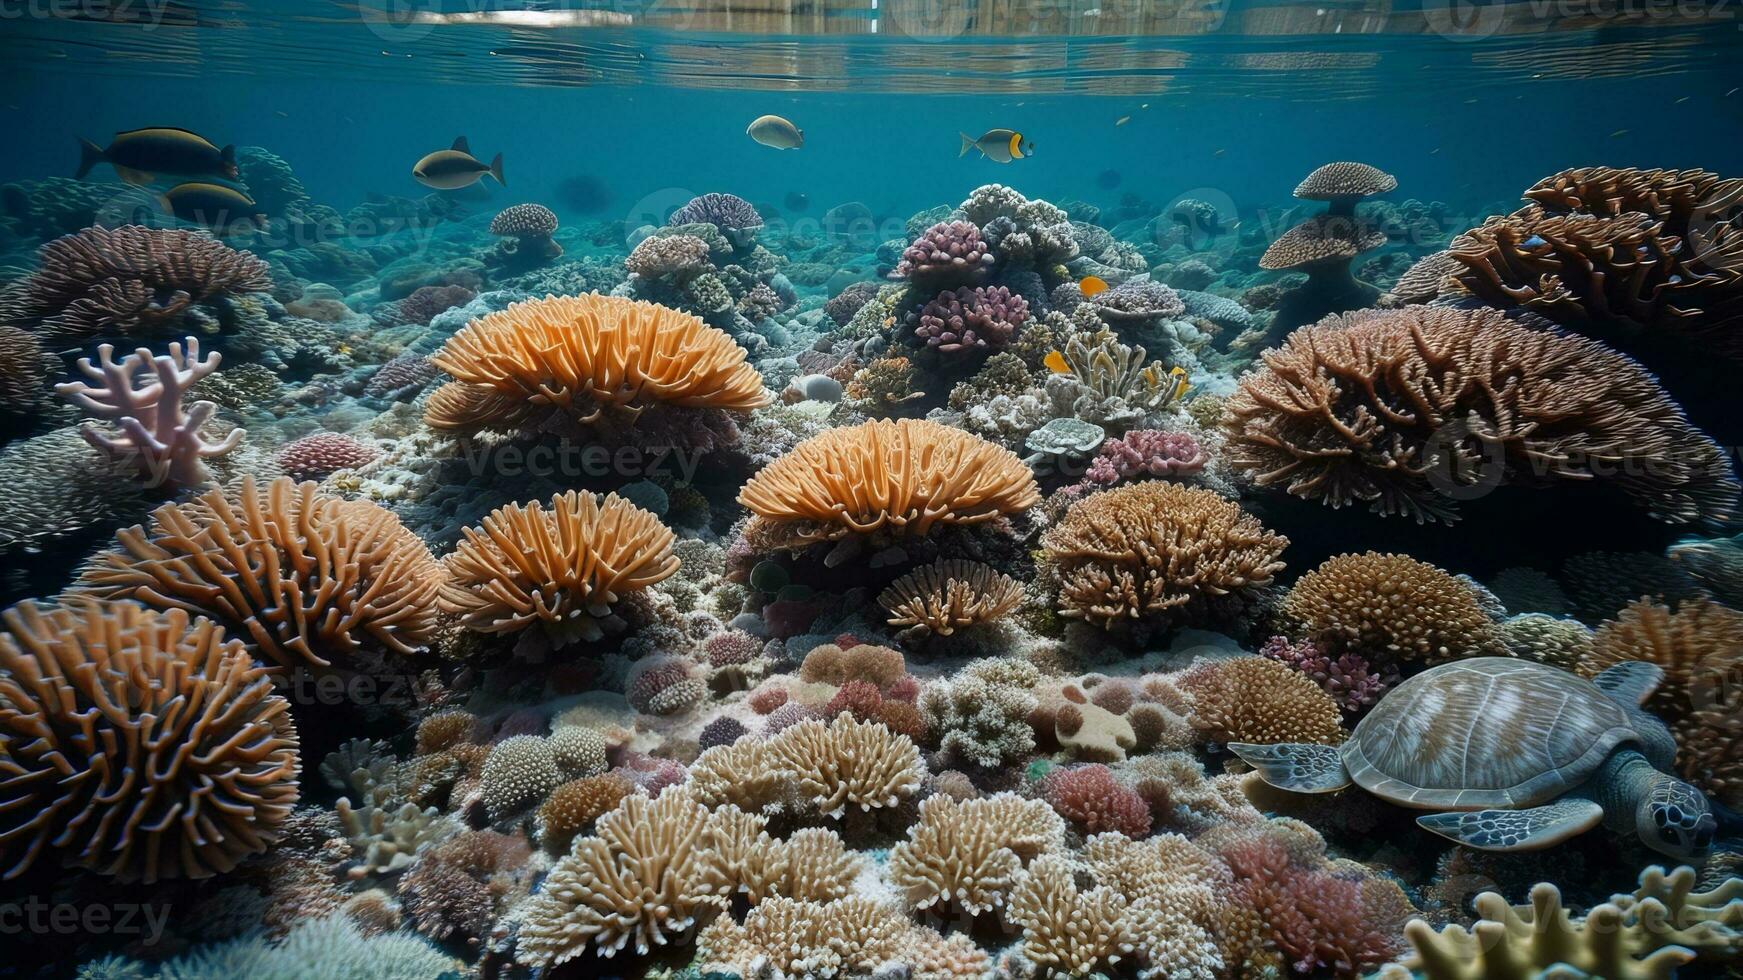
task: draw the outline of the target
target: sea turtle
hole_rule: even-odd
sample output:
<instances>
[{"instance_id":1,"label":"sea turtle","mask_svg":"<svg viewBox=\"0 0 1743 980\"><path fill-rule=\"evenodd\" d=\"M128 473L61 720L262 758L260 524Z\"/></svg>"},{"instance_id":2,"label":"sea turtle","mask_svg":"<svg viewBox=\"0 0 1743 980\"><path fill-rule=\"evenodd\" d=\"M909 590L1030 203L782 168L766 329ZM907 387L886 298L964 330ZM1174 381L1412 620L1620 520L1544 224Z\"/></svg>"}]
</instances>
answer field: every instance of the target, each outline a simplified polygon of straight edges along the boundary
<instances>
[{"instance_id":1,"label":"sea turtle","mask_svg":"<svg viewBox=\"0 0 1743 980\"><path fill-rule=\"evenodd\" d=\"M1327 794L1353 783L1401 807L1440 811L1417 818L1419 826L1465 845L1492 851L1534 850L1559 843L1602 823L1617 833L1636 833L1648 847L1683 860L1700 860L1713 843L1718 823L1704 794L1668 773L1677 747L1665 724L1638 707L1664 678L1661 668L1643 661L1622 662L1588 680L1545 665L1502 657L1481 657L1440 665L1408 679L1384 696L1343 745L1230 743L1229 748L1256 769L1265 783L1294 792Z\"/></svg>"}]
</instances>

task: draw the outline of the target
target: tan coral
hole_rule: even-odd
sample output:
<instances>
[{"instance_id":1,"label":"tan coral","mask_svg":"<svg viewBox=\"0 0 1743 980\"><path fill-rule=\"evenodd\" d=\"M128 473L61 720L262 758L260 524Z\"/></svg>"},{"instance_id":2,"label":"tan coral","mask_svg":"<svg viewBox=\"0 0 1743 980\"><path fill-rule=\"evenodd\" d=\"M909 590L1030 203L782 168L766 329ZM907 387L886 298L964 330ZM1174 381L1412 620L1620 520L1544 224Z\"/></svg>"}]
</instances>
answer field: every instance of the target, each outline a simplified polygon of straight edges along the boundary
<instances>
[{"instance_id":1,"label":"tan coral","mask_svg":"<svg viewBox=\"0 0 1743 980\"><path fill-rule=\"evenodd\" d=\"M941 902L954 906L971 915L1002 907L1017 883L1025 863L1063 846L1064 822L1043 800L1026 800L1009 792L963 801L937 794L920 803L919 818L909 829L908 838L891 849L888 868L892 882L905 891L908 903L915 908L930 908Z\"/></svg>"},{"instance_id":2,"label":"tan coral","mask_svg":"<svg viewBox=\"0 0 1743 980\"><path fill-rule=\"evenodd\" d=\"M1681 523L1731 514L1739 487L1723 452L1693 425L1650 374L1629 359L1587 338L1522 326L1495 309L1409 308L1346 314L1297 331L1263 357L1264 367L1242 378L1225 416L1230 462L1263 486L1283 486L1292 494L1337 508L1360 502L1379 513L1451 522L1459 494L1499 484L1541 487L1563 480L1611 482L1663 521Z\"/></svg>"},{"instance_id":3,"label":"tan coral","mask_svg":"<svg viewBox=\"0 0 1743 980\"><path fill-rule=\"evenodd\" d=\"M489 429L510 431L562 421L588 427L608 411L626 419L655 404L747 412L768 403L759 374L746 362L744 350L725 334L689 314L641 301L590 294L579 296L553 296L517 303L467 324L444 344L431 362L457 379L435 392L426 409L426 421L437 430L469 434Z\"/></svg>"},{"instance_id":4,"label":"tan coral","mask_svg":"<svg viewBox=\"0 0 1743 980\"><path fill-rule=\"evenodd\" d=\"M1472 656L1503 655L1507 652L1493 623L1470 587L1442 569L1402 554L1369 553L1337 555L1300 578L1284 600L1284 611L1305 626L1312 636L1327 644L1333 654L1354 653L1372 662L1419 661L1433 664Z\"/></svg>"},{"instance_id":5,"label":"tan coral","mask_svg":"<svg viewBox=\"0 0 1743 980\"><path fill-rule=\"evenodd\" d=\"M861 895L824 903L775 897L758 905L747 914L741 926L725 915L717 919L698 935L698 960L705 971L754 975L753 965L761 965L785 977L831 977L839 975L866 975L891 962L910 958L919 930L904 920L898 911Z\"/></svg>"},{"instance_id":6,"label":"tan coral","mask_svg":"<svg viewBox=\"0 0 1743 980\"><path fill-rule=\"evenodd\" d=\"M1192 700L1191 723L1213 741L1267 744L1287 742L1338 744L1346 738L1337 704L1314 680L1278 661L1260 657L1243 657L1202 663L1179 676L1177 683Z\"/></svg>"},{"instance_id":7,"label":"tan coral","mask_svg":"<svg viewBox=\"0 0 1743 980\"><path fill-rule=\"evenodd\" d=\"M917 569L899 578L880 594L878 601L891 615L886 621L890 626L915 628L918 632L949 636L959 629L999 620L1017 607L1023 599L1023 587L1013 579L984 564L957 559L945 559Z\"/></svg>"},{"instance_id":8,"label":"tan coral","mask_svg":"<svg viewBox=\"0 0 1743 980\"><path fill-rule=\"evenodd\" d=\"M404 655L422 649L434 635L443 571L421 540L392 513L369 501L348 501L320 493L314 483L297 484L283 476L260 488L247 476L236 491L213 490L180 504L166 504L153 512L149 526L119 530L116 546L95 556L85 568L79 589L105 598L135 600L159 608L176 608L211 618L253 646L261 656L282 666L325 668L371 644Z\"/></svg>"},{"instance_id":9,"label":"tan coral","mask_svg":"<svg viewBox=\"0 0 1743 980\"><path fill-rule=\"evenodd\" d=\"M1278 558L1289 539L1269 531L1236 504L1209 491L1162 481L1145 481L1090 495L1073 504L1064 517L1041 537L1047 562L1057 570L1061 585L1061 615L1108 626L1120 621L1168 613L1183 614L1268 583L1284 565Z\"/></svg>"},{"instance_id":10,"label":"tan coral","mask_svg":"<svg viewBox=\"0 0 1743 980\"><path fill-rule=\"evenodd\" d=\"M552 497L548 508L537 501L496 509L476 528L466 528L456 551L443 561L449 575L439 597L442 610L458 615L468 628L488 633L516 632L537 624L558 640L597 639L603 634L599 624L622 598L666 579L676 571L680 561L671 553L675 535L654 515L611 493L601 500L590 492L572 490Z\"/></svg>"},{"instance_id":11,"label":"tan coral","mask_svg":"<svg viewBox=\"0 0 1743 980\"><path fill-rule=\"evenodd\" d=\"M710 820L709 812L683 786L669 787L653 800L642 794L628 796L617 809L599 818L594 836L577 839L570 854L554 866L539 893L528 902L519 932L518 953L523 960L546 968L572 960L591 947L606 957L630 948L640 955L679 939L694 923L707 904L708 892L701 875L704 853L701 842Z\"/></svg>"},{"instance_id":12,"label":"tan coral","mask_svg":"<svg viewBox=\"0 0 1743 980\"><path fill-rule=\"evenodd\" d=\"M818 813L838 817L851 805L866 810L896 806L919 791L926 772L914 742L876 722L862 722L843 712L828 724L812 719L786 728L766 744L775 766L793 772L800 796Z\"/></svg>"},{"instance_id":13,"label":"tan coral","mask_svg":"<svg viewBox=\"0 0 1743 980\"><path fill-rule=\"evenodd\" d=\"M797 774L784 766L770 749L768 742L751 739L741 739L734 743L712 747L704 751L690 766L688 784L698 799L710 806L734 806L753 813L780 808L792 794L792 786Z\"/></svg>"},{"instance_id":14,"label":"tan coral","mask_svg":"<svg viewBox=\"0 0 1743 980\"><path fill-rule=\"evenodd\" d=\"M73 600L59 609L24 603L6 611L0 648L0 854L12 879L46 856L127 882L206 877L228 871L275 840L298 797L298 740L286 700L275 694L272 678L220 626L177 610L155 611L131 604Z\"/></svg>"},{"instance_id":15,"label":"tan coral","mask_svg":"<svg viewBox=\"0 0 1743 980\"><path fill-rule=\"evenodd\" d=\"M1071 866L1059 855L1043 855L1032 864L1011 895L1006 918L1023 929L1023 951L1031 962L1051 972L1073 977L1084 976L1101 967L1116 965L1133 952L1138 939L1128 918L1125 898L1110 888L1099 885L1084 891L1077 888Z\"/></svg>"},{"instance_id":16,"label":"tan coral","mask_svg":"<svg viewBox=\"0 0 1743 980\"><path fill-rule=\"evenodd\" d=\"M829 429L803 442L750 479L738 500L777 536L799 545L880 531L893 535L925 535L937 525L978 524L1023 511L1040 501L1033 474L1014 453L977 436L930 421L907 419Z\"/></svg>"}]
</instances>

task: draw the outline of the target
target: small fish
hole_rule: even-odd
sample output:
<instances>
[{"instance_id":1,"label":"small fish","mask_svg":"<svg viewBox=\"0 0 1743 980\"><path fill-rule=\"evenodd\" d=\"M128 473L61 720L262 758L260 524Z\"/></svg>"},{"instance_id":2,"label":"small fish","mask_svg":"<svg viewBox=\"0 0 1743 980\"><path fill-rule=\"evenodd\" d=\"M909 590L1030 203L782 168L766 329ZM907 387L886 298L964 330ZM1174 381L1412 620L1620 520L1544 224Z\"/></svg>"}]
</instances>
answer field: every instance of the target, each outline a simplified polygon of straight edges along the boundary
<instances>
[{"instance_id":1,"label":"small fish","mask_svg":"<svg viewBox=\"0 0 1743 980\"><path fill-rule=\"evenodd\" d=\"M1150 107L1149 103L1144 103L1140 105L1140 109L1146 109L1146 110Z\"/></svg>"},{"instance_id":2,"label":"small fish","mask_svg":"<svg viewBox=\"0 0 1743 980\"><path fill-rule=\"evenodd\" d=\"M150 184L158 175L187 176L220 176L232 180L238 177L234 146L219 147L192 131L171 127L151 127L116 134L109 147L104 149L87 140L80 138L81 160L75 179L83 179L98 163L110 163L123 181L136 185Z\"/></svg>"},{"instance_id":3,"label":"small fish","mask_svg":"<svg viewBox=\"0 0 1743 980\"><path fill-rule=\"evenodd\" d=\"M1069 365L1059 350L1052 350L1045 356L1043 363L1050 371L1056 374L1067 374L1072 373Z\"/></svg>"},{"instance_id":4,"label":"small fish","mask_svg":"<svg viewBox=\"0 0 1743 980\"><path fill-rule=\"evenodd\" d=\"M1094 275L1082 277L1079 283L1080 291L1085 298L1092 297L1108 290L1109 286L1105 281Z\"/></svg>"},{"instance_id":5,"label":"small fish","mask_svg":"<svg viewBox=\"0 0 1743 980\"><path fill-rule=\"evenodd\" d=\"M1628 134L1631 131L1627 129L1620 129L1610 133L1610 138L1619 138Z\"/></svg>"},{"instance_id":6,"label":"small fish","mask_svg":"<svg viewBox=\"0 0 1743 980\"><path fill-rule=\"evenodd\" d=\"M1171 369L1170 374L1176 385L1174 396L1177 400L1193 387L1187 378L1187 373L1184 368L1176 366Z\"/></svg>"},{"instance_id":7,"label":"small fish","mask_svg":"<svg viewBox=\"0 0 1743 980\"><path fill-rule=\"evenodd\" d=\"M1114 125L1117 127L1125 125L1131 118L1129 114L1118 118Z\"/></svg>"},{"instance_id":8,"label":"small fish","mask_svg":"<svg viewBox=\"0 0 1743 980\"><path fill-rule=\"evenodd\" d=\"M761 116L751 122L745 131L754 141L762 145L778 149L795 149L802 148L804 144L803 132L788 120L780 116L771 114Z\"/></svg>"},{"instance_id":9,"label":"small fish","mask_svg":"<svg viewBox=\"0 0 1743 980\"><path fill-rule=\"evenodd\" d=\"M799 212L808 210L810 206L809 196L804 193L796 191L789 191L785 197L784 202L789 211Z\"/></svg>"},{"instance_id":10,"label":"small fish","mask_svg":"<svg viewBox=\"0 0 1743 980\"><path fill-rule=\"evenodd\" d=\"M258 212L256 202L246 194L228 185L199 181L179 184L160 195L159 200L165 212L183 220L221 232L237 229L241 226L266 227L266 216Z\"/></svg>"},{"instance_id":11,"label":"small fish","mask_svg":"<svg viewBox=\"0 0 1743 980\"><path fill-rule=\"evenodd\" d=\"M1097 186L1103 189L1113 189L1118 187L1122 181L1122 176L1118 170L1108 169L1100 172L1095 179Z\"/></svg>"},{"instance_id":12,"label":"small fish","mask_svg":"<svg viewBox=\"0 0 1743 980\"><path fill-rule=\"evenodd\" d=\"M450 149L433 152L420 159L413 168L413 177L428 187L440 190L455 190L472 185L488 173L500 185L505 186L502 168L502 154L498 153L488 167L471 155L466 138L462 136L456 139Z\"/></svg>"},{"instance_id":13,"label":"small fish","mask_svg":"<svg viewBox=\"0 0 1743 980\"><path fill-rule=\"evenodd\" d=\"M1729 97L1735 94L1742 89L1735 87L1725 93L1725 97Z\"/></svg>"},{"instance_id":14,"label":"small fish","mask_svg":"<svg viewBox=\"0 0 1743 980\"><path fill-rule=\"evenodd\" d=\"M1219 148L1214 151L1213 156L1218 158L1222 157L1227 153L1226 148Z\"/></svg>"},{"instance_id":15,"label":"small fish","mask_svg":"<svg viewBox=\"0 0 1743 980\"><path fill-rule=\"evenodd\" d=\"M1034 154L1033 143L1021 134L1010 129L992 129L977 140L964 133L958 133L961 139L960 158L972 148L980 149L984 157L1000 163L1006 163Z\"/></svg>"}]
</instances>

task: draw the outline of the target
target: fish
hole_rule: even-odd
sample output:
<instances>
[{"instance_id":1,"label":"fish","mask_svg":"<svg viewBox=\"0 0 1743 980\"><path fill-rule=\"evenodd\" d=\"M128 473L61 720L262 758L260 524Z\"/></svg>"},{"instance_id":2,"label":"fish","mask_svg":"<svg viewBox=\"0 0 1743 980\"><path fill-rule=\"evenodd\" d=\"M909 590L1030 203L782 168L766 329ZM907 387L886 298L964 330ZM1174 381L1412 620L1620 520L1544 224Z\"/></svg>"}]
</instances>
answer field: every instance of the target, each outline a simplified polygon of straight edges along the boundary
<instances>
[{"instance_id":1,"label":"fish","mask_svg":"<svg viewBox=\"0 0 1743 980\"><path fill-rule=\"evenodd\" d=\"M1069 365L1059 350L1052 350L1044 357L1043 364L1052 372L1056 374L1067 374L1072 373Z\"/></svg>"},{"instance_id":2,"label":"fish","mask_svg":"<svg viewBox=\"0 0 1743 980\"><path fill-rule=\"evenodd\" d=\"M1214 151L1213 156L1220 158L1226 154L1226 148L1218 148Z\"/></svg>"},{"instance_id":3,"label":"fish","mask_svg":"<svg viewBox=\"0 0 1743 980\"><path fill-rule=\"evenodd\" d=\"M84 179L94 167L101 163L109 163L124 182L136 185L151 183L159 175L182 176L218 176L233 180L238 178L234 145L227 145L221 149L210 141L188 130L171 127L151 127L116 133L110 145L106 149L80 137L81 161L74 179Z\"/></svg>"},{"instance_id":4,"label":"fish","mask_svg":"<svg viewBox=\"0 0 1743 980\"><path fill-rule=\"evenodd\" d=\"M1631 131L1627 129L1620 129L1610 133L1610 138L1619 138L1628 134Z\"/></svg>"},{"instance_id":5,"label":"fish","mask_svg":"<svg viewBox=\"0 0 1743 980\"><path fill-rule=\"evenodd\" d=\"M1082 277L1079 283L1080 291L1085 298L1092 297L1108 290L1109 286L1102 278L1093 275Z\"/></svg>"},{"instance_id":6,"label":"fish","mask_svg":"<svg viewBox=\"0 0 1743 980\"><path fill-rule=\"evenodd\" d=\"M506 186L503 176L503 155L499 152L488 166L472 156L466 138L460 135L449 149L436 151L423 157L415 164L412 172L415 179L429 187L440 190L455 190L472 185L488 173L500 185Z\"/></svg>"},{"instance_id":7,"label":"fish","mask_svg":"<svg viewBox=\"0 0 1743 980\"><path fill-rule=\"evenodd\" d=\"M792 191L785 196L784 202L788 210L796 212L809 210L810 204L809 196L802 192Z\"/></svg>"},{"instance_id":8,"label":"fish","mask_svg":"<svg viewBox=\"0 0 1743 980\"><path fill-rule=\"evenodd\" d=\"M1102 170L1096 177L1095 181L1098 187L1111 190L1119 186L1122 180L1122 176L1119 171L1112 169Z\"/></svg>"},{"instance_id":9,"label":"fish","mask_svg":"<svg viewBox=\"0 0 1743 980\"><path fill-rule=\"evenodd\" d=\"M778 149L795 149L802 148L804 144L803 131L799 129L790 121L778 115L766 114L752 121L745 132L756 142L762 145Z\"/></svg>"},{"instance_id":10,"label":"fish","mask_svg":"<svg viewBox=\"0 0 1743 980\"><path fill-rule=\"evenodd\" d=\"M1131 117L1127 115L1118 118L1114 125L1117 127L1122 126L1130 121Z\"/></svg>"},{"instance_id":11,"label":"fish","mask_svg":"<svg viewBox=\"0 0 1743 980\"><path fill-rule=\"evenodd\" d=\"M159 196L159 201L165 212L183 220L220 232L233 230L242 225L265 228L267 219L265 215L258 212L256 203L249 195L228 185L202 181L180 183Z\"/></svg>"},{"instance_id":12,"label":"fish","mask_svg":"<svg viewBox=\"0 0 1743 980\"><path fill-rule=\"evenodd\" d=\"M1021 134L1010 129L992 129L977 140L964 133L958 133L961 138L960 158L972 148L978 148L985 157L1000 163L1006 163L1034 154L1033 143Z\"/></svg>"}]
</instances>

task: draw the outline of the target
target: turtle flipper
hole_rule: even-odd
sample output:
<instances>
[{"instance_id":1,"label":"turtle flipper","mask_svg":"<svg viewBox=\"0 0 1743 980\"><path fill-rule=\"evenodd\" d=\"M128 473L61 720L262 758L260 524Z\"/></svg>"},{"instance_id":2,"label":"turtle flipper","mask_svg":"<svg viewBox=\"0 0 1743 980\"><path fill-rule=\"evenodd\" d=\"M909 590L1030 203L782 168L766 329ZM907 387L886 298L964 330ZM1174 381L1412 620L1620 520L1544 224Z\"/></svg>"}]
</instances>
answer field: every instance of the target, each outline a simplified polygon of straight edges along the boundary
<instances>
[{"instance_id":1,"label":"turtle flipper","mask_svg":"<svg viewBox=\"0 0 1743 980\"><path fill-rule=\"evenodd\" d=\"M1334 792L1350 785L1350 776L1342 760L1341 750L1335 746L1305 743L1255 744L1247 743L1228 743L1228 748L1243 760L1254 767L1265 782L1278 788L1294 792L1315 794Z\"/></svg>"},{"instance_id":2,"label":"turtle flipper","mask_svg":"<svg viewBox=\"0 0 1743 980\"><path fill-rule=\"evenodd\" d=\"M1487 810L1431 814L1418 817L1417 824L1425 829L1459 843L1482 850L1495 851L1536 850L1554 845L1593 828L1603 820L1603 807L1589 799L1567 798L1542 806L1519 810Z\"/></svg>"},{"instance_id":3,"label":"turtle flipper","mask_svg":"<svg viewBox=\"0 0 1743 980\"><path fill-rule=\"evenodd\" d=\"M1593 684L1616 701L1631 706L1643 705L1647 699L1659 686L1666 674L1660 666L1644 661L1623 661L1602 671L1591 679Z\"/></svg>"}]
</instances>

